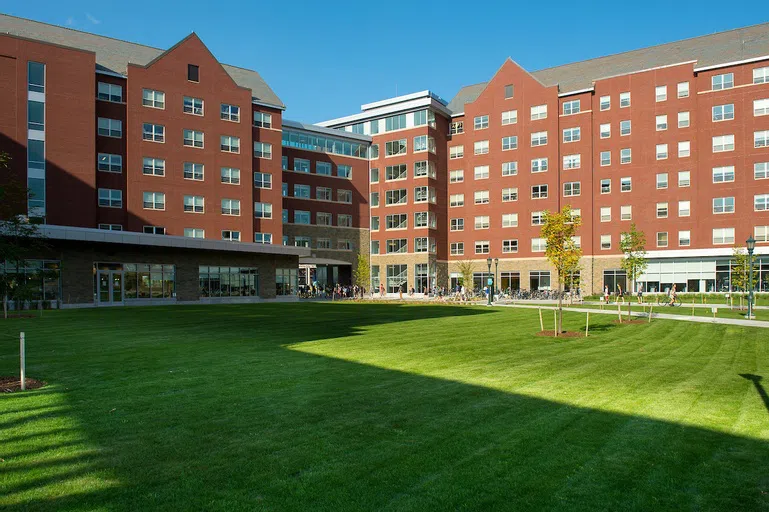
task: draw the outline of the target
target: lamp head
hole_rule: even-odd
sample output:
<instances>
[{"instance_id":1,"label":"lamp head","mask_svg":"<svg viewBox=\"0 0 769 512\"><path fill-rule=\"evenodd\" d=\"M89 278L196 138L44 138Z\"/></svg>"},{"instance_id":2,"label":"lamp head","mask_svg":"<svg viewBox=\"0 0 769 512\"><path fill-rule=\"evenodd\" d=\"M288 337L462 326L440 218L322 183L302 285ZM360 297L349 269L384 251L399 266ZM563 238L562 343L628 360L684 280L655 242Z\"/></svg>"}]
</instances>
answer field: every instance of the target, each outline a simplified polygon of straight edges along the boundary
<instances>
[{"instance_id":1,"label":"lamp head","mask_svg":"<svg viewBox=\"0 0 769 512\"><path fill-rule=\"evenodd\" d=\"M746 242L748 252L752 253L754 251L755 247L755 240L752 235L751 235Z\"/></svg>"}]
</instances>

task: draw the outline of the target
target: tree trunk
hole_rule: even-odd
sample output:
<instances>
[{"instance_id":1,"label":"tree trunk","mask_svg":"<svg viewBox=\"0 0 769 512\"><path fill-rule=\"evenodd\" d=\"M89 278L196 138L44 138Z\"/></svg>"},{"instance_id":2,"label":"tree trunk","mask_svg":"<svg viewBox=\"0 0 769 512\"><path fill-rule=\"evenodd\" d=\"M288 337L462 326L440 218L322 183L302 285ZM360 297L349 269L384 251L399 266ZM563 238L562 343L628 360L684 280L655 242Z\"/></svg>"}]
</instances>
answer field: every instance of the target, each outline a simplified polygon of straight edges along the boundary
<instances>
[{"instance_id":1,"label":"tree trunk","mask_svg":"<svg viewBox=\"0 0 769 512\"><path fill-rule=\"evenodd\" d=\"M558 307L558 324L557 328L559 333L563 332L562 325L562 306L563 308L562 302L563 288L562 283L558 283L560 284L559 288Z\"/></svg>"}]
</instances>

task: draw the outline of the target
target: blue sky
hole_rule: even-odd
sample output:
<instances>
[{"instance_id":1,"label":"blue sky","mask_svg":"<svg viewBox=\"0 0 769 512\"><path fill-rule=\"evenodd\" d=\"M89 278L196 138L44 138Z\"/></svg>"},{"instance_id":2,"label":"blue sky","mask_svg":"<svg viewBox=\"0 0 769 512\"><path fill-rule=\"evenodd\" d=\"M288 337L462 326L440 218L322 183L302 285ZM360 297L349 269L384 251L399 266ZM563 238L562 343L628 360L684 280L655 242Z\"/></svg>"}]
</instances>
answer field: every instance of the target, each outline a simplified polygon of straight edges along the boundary
<instances>
[{"instance_id":1,"label":"blue sky","mask_svg":"<svg viewBox=\"0 0 769 512\"><path fill-rule=\"evenodd\" d=\"M533 70L768 21L769 15L765 1L741 0L731 6L713 0L664 2L650 0L628 4L612 1L577 2L556 0L548 3L499 1L478 2L393 0L384 2L352 1L199 1L123 2L84 0L22 2L18 0L0 0L0 12L167 49L194 29L221 62L258 70L287 106L286 118L315 122L358 112L361 104L428 88L448 100L463 86L488 80L508 55L528 70Z\"/></svg>"}]
</instances>

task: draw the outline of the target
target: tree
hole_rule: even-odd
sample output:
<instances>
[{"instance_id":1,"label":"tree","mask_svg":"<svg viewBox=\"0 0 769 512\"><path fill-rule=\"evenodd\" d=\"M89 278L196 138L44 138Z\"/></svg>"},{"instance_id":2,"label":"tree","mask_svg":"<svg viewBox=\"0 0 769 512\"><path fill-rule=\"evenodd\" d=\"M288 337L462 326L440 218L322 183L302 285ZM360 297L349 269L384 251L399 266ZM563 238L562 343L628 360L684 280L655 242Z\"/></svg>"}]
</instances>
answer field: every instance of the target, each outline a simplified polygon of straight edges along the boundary
<instances>
[{"instance_id":1,"label":"tree","mask_svg":"<svg viewBox=\"0 0 769 512\"><path fill-rule=\"evenodd\" d=\"M746 249L736 246L733 250L733 255L731 261L731 283L733 292L738 290L742 292L740 304L740 309L742 309L742 304L746 294L757 284L757 277L755 271L751 279L750 273L749 258Z\"/></svg>"},{"instance_id":2,"label":"tree","mask_svg":"<svg viewBox=\"0 0 769 512\"><path fill-rule=\"evenodd\" d=\"M544 223L541 230L541 235L546 241L545 255L556 270L558 281L558 291L562 293L564 283L579 267L579 262L582 252L575 239L576 233L581 224L581 217L573 215L571 205L567 205L559 212L544 211ZM559 292L558 307L558 331L562 332L562 294Z\"/></svg>"},{"instance_id":3,"label":"tree","mask_svg":"<svg viewBox=\"0 0 769 512\"><path fill-rule=\"evenodd\" d=\"M465 286L468 291L472 291L473 285L474 263L470 260L462 260L457 263L457 268L461 276L462 282L462 286Z\"/></svg>"},{"instance_id":4,"label":"tree","mask_svg":"<svg viewBox=\"0 0 769 512\"><path fill-rule=\"evenodd\" d=\"M627 276L631 282L631 290L635 291L637 278L641 276L646 271L648 264L647 254L645 250L646 240L645 233L637 230L635 223L631 223L629 231L621 233L620 238L620 249L624 254L624 258L621 263L621 268L625 270Z\"/></svg>"},{"instance_id":5,"label":"tree","mask_svg":"<svg viewBox=\"0 0 769 512\"><path fill-rule=\"evenodd\" d=\"M358 253L356 267L353 273L354 284L358 286L361 290L370 288L371 284L371 271L369 261L369 257L363 253Z\"/></svg>"}]
</instances>

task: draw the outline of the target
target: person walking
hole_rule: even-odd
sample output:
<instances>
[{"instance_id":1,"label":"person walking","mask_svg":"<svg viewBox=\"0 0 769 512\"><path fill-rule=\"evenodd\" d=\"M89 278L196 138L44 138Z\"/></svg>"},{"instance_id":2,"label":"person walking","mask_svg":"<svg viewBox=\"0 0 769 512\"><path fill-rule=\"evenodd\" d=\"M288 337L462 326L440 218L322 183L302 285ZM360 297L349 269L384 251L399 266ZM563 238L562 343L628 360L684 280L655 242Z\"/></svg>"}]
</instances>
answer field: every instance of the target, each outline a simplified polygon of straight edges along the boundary
<instances>
[{"instance_id":1,"label":"person walking","mask_svg":"<svg viewBox=\"0 0 769 512\"><path fill-rule=\"evenodd\" d=\"M610 294L608 285L605 285L604 292L604 301L608 306Z\"/></svg>"},{"instance_id":2,"label":"person walking","mask_svg":"<svg viewBox=\"0 0 769 512\"><path fill-rule=\"evenodd\" d=\"M403 285L400 285L398 289L399 293L399 300L402 300L403 298Z\"/></svg>"},{"instance_id":3,"label":"person walking","mask_svg":"<svg viewBox=\"0 0 769 512\"><path fill-rule=\"evenodd\" d=\"M618 282L617 285L617 297L616 301L617 303L622 302L624 303L623 293L621 285Z\"/></svg>"}]
</instances>

